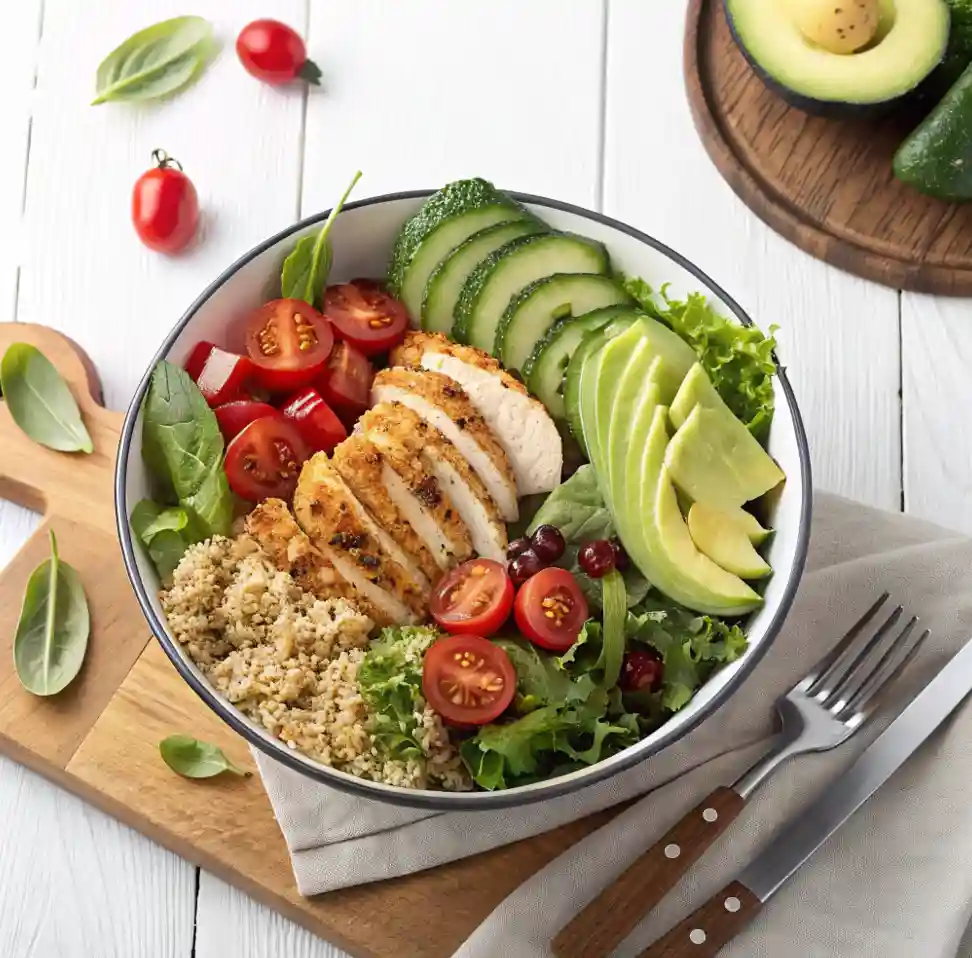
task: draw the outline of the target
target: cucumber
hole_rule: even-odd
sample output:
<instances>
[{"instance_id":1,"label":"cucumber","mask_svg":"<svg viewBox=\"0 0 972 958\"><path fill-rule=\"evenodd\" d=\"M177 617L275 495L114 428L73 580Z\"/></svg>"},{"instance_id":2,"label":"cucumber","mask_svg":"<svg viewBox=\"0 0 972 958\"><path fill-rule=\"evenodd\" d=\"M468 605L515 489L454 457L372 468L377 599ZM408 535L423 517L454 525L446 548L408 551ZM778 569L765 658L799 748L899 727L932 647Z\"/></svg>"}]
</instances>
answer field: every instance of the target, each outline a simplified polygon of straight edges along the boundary
<instances>
[{"instance_id":1,"label":"cucumber","mask_svg":"<svg viewBox=\"0 0 972 958\"><path fill-rule=\"evenodd\" d=\"M556 322L536 344L530 357L524 365L522 372L529 389L544 405L552 417L559 422L566 419L563 395L564 377L569 361L586 334L605 325L628 308L621 306L612 306L594 310L579 316L567 317Z\"/></svg>"},{"instance_id":2,"label":"cucumber","mask_svg":"<svg viewBox=\"0 0 972 958\"><path fill-rule=\"evenodd\" d=\"M431 196L417 213L404 224L395 242L388 272L388 288L392 294L402 300L414 325L418 325L423 297L428 278L443 259L472 234L490 225L521 219L528 216L525 209L484 180L478 178L453 182Z\"/></svg>"},{"instance_id":3,"label":"cucumber","mask_svg":"<svg viewBox=\"0 0 972 958\"><path fill-rule=\"evenodd\" d=\"M453 336L460 341L490 352L495 348L497 329L504 312L514 296L534 281L557 273L607 273L610 266L607 252L602 244L568 233L555 232L521 237L497 249L478 265L466 280L456 307Z\"/></svg>"},{"instance_id":4,"label":"cucumber","mask_svg":"<svg viewBox=\"0 0 972 958\"><path fill-rule=\"evenodd\" d=\"M495 250L516 238L547 230L545 225L538 220L531 217L490 226L478 231L458 246L441 261L430 276L425 288L421 311L421 325L424 330L441 332L448 335L452 329L455 306L465 281L478 264Z\"/></svg>"},{"instance_id":5,"label":"cucumber","mask_svg":"<svg viewBox=\"0 0 972 958\"><path fill-rule=\"evenodd\" d=\"M558 319L585 314L593 310L616 305L633 305L633 301L610 276L592 274L575 273L571 274L557 274L538 280L519 292L510 302L500 321L493 352L507 369L521 371L531 355L536 344Z\"/></svg>"},{"instance_id":6,"label":"cucumber","mask_svg":"<svg viewBox=\"0 0 972 958\"><path fill-rule=\"evenodd\" d=\"M894 158L893 165L895 176L924 194L950 201L963 201L972 199L972 66L969 66L937 106L900 146Z\"/></svg>"},{"instance_id":7,"label":"cucumber","mask_svg":"<svg viewBox=\"0 0 972 958\"><path fill-rule=\"evenodd\" d=\"M620 314L601 327L596 328L584 335L569 361L563 382L563 399L566 418L571 431L584 452L585 456L589 456L588 449L584 439L579 398L581 375L585 363L596 354L607 341L622 333L637 322L640 314L634 309Z\"/></svg>"}]
</instances>

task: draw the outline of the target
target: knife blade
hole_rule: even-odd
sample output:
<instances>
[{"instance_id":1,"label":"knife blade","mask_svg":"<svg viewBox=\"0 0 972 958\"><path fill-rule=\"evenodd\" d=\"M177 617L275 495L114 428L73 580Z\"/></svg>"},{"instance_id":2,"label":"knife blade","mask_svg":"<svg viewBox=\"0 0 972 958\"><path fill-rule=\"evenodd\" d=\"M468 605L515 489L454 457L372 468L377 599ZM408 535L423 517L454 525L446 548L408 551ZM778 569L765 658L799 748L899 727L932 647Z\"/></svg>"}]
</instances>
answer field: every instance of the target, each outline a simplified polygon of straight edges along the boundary
<instances>
[{"instance_id":1,"label":"knife blade","mask_svg":"<svg viewBox=\"0 0 972 958\"><path fill-rule=\"evenodd\" d=\"M776 836L760 855L749 864L738 877L738 881L764 903L862 806L972 692L972 640L952 657L918 695L872 743L855 762L816 802Z\"/></svg>"}]
</instances>

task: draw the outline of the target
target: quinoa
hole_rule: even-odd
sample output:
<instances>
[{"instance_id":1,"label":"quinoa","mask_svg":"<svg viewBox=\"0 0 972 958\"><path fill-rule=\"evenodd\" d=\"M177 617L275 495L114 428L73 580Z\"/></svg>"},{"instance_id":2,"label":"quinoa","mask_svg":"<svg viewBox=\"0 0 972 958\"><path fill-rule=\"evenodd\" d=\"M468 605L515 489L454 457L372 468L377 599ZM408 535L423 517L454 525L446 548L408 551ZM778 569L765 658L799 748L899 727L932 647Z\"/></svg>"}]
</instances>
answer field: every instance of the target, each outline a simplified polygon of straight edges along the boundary
<instances>
[{"instance_id":1,"label":"quinoa","mask_svg":"<svg viewBox=\"0 0 972 958\"><path fill-rule=\"evenodd\" d=\"M301 589L288 573L276 569L254 539L245 534L232 539L216 537L190 547L174 572L172 585L160 597L172 633L212 684L234 706L288 746L321 763L367 779L405 787L468 789L472 783L440 717L421 700L415 704L416 739L424 755L405 759L390 757L372 734L376 717L358 689L357 671L368 649L373 622L344 598L321 598Z\"/></svg>"}]
</instances>

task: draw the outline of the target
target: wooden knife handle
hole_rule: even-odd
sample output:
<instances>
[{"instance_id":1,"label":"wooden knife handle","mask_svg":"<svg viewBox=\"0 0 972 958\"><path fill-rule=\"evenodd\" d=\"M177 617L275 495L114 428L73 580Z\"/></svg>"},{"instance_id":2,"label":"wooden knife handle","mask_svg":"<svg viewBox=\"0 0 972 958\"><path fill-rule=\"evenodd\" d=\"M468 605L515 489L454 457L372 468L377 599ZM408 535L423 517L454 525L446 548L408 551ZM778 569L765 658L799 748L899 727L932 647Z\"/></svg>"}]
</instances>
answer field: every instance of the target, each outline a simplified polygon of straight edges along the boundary
<instances>
[{"instance_id":1,"label":"wooden knife handle","mask_svg":"<svg viewBox=\"0 0 972 958\"><path fill-rule=\"evenodd\" d=\"M699 909L657 941L639 954L637 958L712 958L758 914L762 907L762 902L744 885L737 881L727 886Z\"/></svg>"},{"instance_id":2,"label":"wooden knife handle","mask_svg":"<svg viewBox=\"0 0 972 958\"><path fill-rule=\"evenodd\" d=\"M729 787L720 787L682 819L556 935L552 943L553 952L559 958L603 958L613 952L619 943L628 936L643 917L654 908L692 866L735 820L746 801Z\"/></svg>"}]
</instances>

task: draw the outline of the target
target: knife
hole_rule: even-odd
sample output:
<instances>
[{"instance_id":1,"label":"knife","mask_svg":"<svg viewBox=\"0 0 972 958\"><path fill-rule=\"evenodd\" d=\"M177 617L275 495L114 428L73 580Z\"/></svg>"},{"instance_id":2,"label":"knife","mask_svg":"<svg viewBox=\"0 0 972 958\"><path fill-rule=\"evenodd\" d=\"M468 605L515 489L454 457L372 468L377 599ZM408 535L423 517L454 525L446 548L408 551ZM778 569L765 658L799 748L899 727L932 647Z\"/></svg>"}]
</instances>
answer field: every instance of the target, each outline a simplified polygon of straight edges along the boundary
<instances>
[{"instance_id":1,"label":"knife","mask_svg":"<svg viewBox=\"0 0 972 958\"><path fill-rule=\"evenodd\" d=\"M640 954L637 958L712 958L753 919L784 883L863 805L965 699L972 690L972 640L953 657L841 777L816 802L782 830L756 859L732 882L700 908Z\"/></svg>"}]
</instances>

